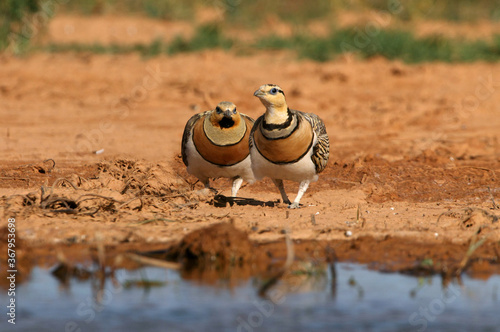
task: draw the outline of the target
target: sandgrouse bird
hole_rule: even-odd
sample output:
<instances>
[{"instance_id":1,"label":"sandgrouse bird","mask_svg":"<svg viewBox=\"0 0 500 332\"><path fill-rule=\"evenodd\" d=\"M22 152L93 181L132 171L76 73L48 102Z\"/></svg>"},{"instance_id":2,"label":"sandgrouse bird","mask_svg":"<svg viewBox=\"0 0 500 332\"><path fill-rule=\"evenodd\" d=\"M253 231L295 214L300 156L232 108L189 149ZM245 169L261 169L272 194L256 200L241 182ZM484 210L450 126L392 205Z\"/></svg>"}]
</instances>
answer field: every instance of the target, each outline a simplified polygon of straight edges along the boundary
<instances>
[{"instance_id":1,"label":"sandgrouse bird","mask_svg":"<svg viewBox=\"0 0 500 332\"><path fill-rule=\"evenodd\" d=\"M250 151L254 175L257 180L267 176L271 178L280 191L284 203L289 204L289 208L298 208L300 200L307 189L311 181L317 181L319 173L323 171L326 166L329 156L329 140L324 123L317 115L293 110L288 108L283 90L279 86L272 84L264 84L254 93L260 100L266 108L266 112L256 120L250 135ZM290 203L283 186L283 180L290 180L300 183L298 193L294 201Z\"/></svg>"},{"instance_id":2,"label":"sandgrouse bird","mask_svg":"<svg viewBox=\"0 0 500 332\"><path fill-rule=\"evenodd\" d=\"M249 136L254 120L246 115L238 112L235 105L231 102L223 101L218 104L215 109L197 114L191 117L186 124L183 135L181 148L183 161L189 173L195 176L209 189L209 178L225 177L233 179L231 194L234 198L242 184L243 180L250 182L254 181L249 153Z\"/></svg>"}]
</instances>

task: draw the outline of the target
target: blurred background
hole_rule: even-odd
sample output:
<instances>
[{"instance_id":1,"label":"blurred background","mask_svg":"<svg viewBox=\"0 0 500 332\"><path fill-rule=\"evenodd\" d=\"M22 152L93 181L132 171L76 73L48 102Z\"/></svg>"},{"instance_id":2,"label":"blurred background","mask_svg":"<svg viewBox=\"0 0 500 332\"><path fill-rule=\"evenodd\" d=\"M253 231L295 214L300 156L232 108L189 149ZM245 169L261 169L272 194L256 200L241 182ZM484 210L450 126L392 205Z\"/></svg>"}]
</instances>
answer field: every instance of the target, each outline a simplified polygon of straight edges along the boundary
<instances>
[{"instance_id":1,"label":"blurred background","mask_svg":"<svg viewBox=\"0 0 500 332\"><path fill-rule=\"evenodd\" d=\"M391 59L401 59L406 62L438 61L473 61L477 60L496 61L500 55L500 6L498 0L441 0L378 0L374 1L348 0L285 1L199 0L186 1L176 0L88 0L82 1L60 0L0 0L0 49L19 54L30 52L59 52L126 53L137 52L145 56L195 51L210 48L234 49L242 55L258 50L291 49L298 57L322 61L330 60L345 52L356 53L362 57L382 56ZM370 39L370 47L363 46L366 39Z\"/></svg>"}]
</instances>

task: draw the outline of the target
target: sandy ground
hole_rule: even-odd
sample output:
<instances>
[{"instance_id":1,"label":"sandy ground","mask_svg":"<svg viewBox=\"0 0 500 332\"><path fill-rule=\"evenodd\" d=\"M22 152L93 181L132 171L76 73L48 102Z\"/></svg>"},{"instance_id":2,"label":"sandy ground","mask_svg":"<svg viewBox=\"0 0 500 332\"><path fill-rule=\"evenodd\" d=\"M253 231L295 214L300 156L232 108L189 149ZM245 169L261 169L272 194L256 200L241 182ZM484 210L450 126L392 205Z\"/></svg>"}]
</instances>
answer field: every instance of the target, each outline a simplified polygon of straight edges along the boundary
<instances>
[{"instance_id":1,"label":"sandy ground","mask_svg":"<svg viewBox=\"0 0 500 332\"><path fill-rule=\"evenodd\" d=\"M500 65L487 63L407 65L382 59L361 62L349 57L326 63L298 61L293 54L282 52L239 56L221 51L206 52L145 59L135 55L37 54L19 58L0 54L0 214L4 225L11 216L16 218L17 234L26 250L39 250L39 256L56 254L56 247L77 254L99 243L128 250L131 246L146 250L178 241L189 232L220 222L231 222L237 228L246 232L254 243L267 243L283 239L285 229L295 241L316 240L342 244L344 259L375 261L404 258L413 262L439 252L444 260L451 251L458 251L458 261L472 242L485 238L486 242L475 260L498 270L500 246L500 178ZM195 178L187 174L179 157L182 132L186 122L194 113L210 109L223 100L233 101L240 111L256 118L265 110L252 92L263 83L277 83L284 89L290 107L317 114L325 121L331 144L330 160L326 169L303 197L301 210L289 210L282 203L272 207L252 206L214 207L212 195L203 194ZM242 188L238 195L267 202L279 200L279 193L268 179ZM230 182L221 178L213 184L223 195L230 195ZM297 184L287 182L285 186L293 198L297 190ZM415 252L408 248L402 251L398 245L409 245Z\"/></svg>"}]
</instances>

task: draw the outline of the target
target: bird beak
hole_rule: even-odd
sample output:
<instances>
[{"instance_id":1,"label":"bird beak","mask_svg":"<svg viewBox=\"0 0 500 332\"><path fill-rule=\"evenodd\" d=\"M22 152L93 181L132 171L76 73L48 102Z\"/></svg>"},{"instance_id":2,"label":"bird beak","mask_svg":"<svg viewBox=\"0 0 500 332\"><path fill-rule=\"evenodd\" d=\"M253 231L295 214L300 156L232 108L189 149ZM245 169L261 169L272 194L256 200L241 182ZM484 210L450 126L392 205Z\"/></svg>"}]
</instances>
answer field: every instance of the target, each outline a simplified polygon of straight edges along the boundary
<instances>
[{"instance_id":1,"label":"bird beak","mask_svg":"<svg viewBox=\"0 0 500 332\"><path fill-rule=\"evenodd\" d=\"M262 92L261 89L259 89L254 92L254 96L259 97L263 96L264 94L263 90Z\"/></svg>"},{"instance_id":2,"label":"bird beak","mask_svg":"<svg viewBox=\"0 0 500 332\"><path fill-rule=\"evenodd\" d=\"M232 111L228 109L228 111L227 109L224 113L224 117L231 118L232 118Z\"/></svg>"}]
</instances>

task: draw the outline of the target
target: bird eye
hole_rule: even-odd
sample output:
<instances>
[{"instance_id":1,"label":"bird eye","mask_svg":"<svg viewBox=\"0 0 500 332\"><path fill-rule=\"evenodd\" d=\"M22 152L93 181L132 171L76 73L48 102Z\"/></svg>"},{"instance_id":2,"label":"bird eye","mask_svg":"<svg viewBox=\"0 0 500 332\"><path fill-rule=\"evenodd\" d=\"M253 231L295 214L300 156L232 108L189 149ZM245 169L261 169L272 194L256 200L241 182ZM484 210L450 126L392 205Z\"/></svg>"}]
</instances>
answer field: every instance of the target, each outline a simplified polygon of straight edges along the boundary
<instances>
[{"instance_id":1,"label":"bird eye","mask_svg":"<svg viewBox=\"0 0 500 332\"><path fill-rule=\"evenodd\" d=\"M278 89L276 88L272 88L270 91L271 94L275 95L278 91Z\"/></svg>"},{"instance_id":2,"label":"bird eye","mask_svg":"<svg viewBox=\"0 0 500 332\"><path fill-rule=\"evenodd\" d=\"M223 113L222 109L221 109L218 107L216 107L216 113L218 114L222 114Z\"/></svg>"},{"instance_id":3,"label":"bird eye","mask_svg":"<svg viewBox=\"0 0 500 332\"><path fill-rule=\"evenodd\" d=\"M233 114L236 114L237 110L236 112L236 108L233 109Z\"/></svg>"}]
</instances>

